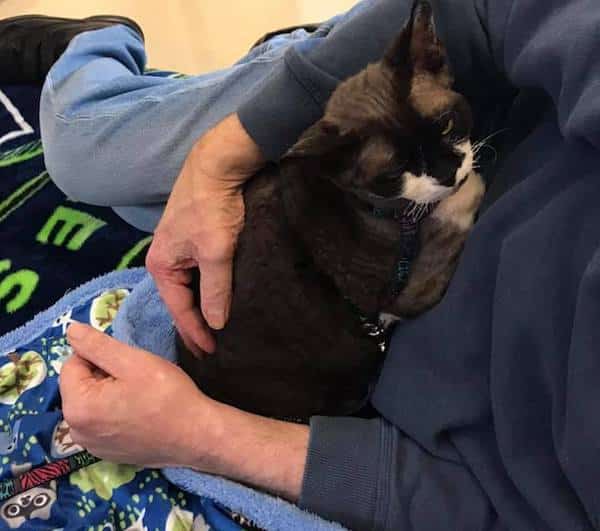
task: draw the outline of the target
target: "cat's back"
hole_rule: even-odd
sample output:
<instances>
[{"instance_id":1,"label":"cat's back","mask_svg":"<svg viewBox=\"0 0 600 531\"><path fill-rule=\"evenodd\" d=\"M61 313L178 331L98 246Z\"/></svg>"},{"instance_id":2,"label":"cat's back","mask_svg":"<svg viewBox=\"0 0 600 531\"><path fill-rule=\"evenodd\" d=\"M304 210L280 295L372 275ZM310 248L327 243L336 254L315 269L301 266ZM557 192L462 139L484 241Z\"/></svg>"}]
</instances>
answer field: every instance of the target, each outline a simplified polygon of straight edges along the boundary
<instances>
[{"instance_id":1,"label":"cat's back","mask_svg":"<svg viewBox=\"0 0 600 531\"><path fill-rule=\"evenodd\" d=\"M329 279L317 271L294 230L287 221L281 190L282 183L276 167L269 167L249 182L244 192L245 210L245 226L240 236L234 264L233 279L234 294L228 323L225 329L216 334L217 352L201 360L195 360L189 352L180 353L180 363L204 391L215 398L261 414L278 417L307 418L314 413L341 414L353 411L366 392L366 383L379 360L373 342L363 334L359 318L341 297Z\"/></svg>"}]
</instances>

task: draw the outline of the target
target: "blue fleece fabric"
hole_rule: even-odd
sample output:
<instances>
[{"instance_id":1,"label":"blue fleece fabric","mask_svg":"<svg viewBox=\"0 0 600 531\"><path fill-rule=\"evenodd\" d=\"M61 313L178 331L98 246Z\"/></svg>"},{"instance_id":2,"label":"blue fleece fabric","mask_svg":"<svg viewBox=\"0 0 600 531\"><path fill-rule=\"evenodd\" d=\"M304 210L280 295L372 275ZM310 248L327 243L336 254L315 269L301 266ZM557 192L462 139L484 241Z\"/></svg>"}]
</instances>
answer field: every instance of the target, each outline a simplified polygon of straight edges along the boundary
<instances>
[{"instance_id":1,"label":"blue fleece fabric","mask_svg":"<svg viewBox=\"0 0 600 531\"><path fill-rule=\"evenodd\" d=\"M284 501L253 490L241 485L221 478L183 469L167 469L163 471L168 479L184 490L208 497L215 500L236 512L240 512L266 529L275 530L308 529L318 531L328 531L341 530L341 526L327 522ZM171 360L175 360L175 330L170 317L158 294L151 276L146 276L132 292L123 304L113 324L114 337L130 345L139 347Z\"/></svg>"},{"instance_id":2,"label":"blue fleece fabric","mask_svg":"<svg viewBox=\"0 0 600 531\"><path fill-rule=\"evenodd\" d=\"M87 304L102 292L122 288L133 290L121 306L116 318L112 323L113 335L131 345L143 348L172 360L174 359L174 331L171 320L157 293L154 283L142 268L107 274L70 292L49 309L38 315L26 325L0 338L0 353L13 351L29 344L49 329L56 328L55 320L76 307ZM243 515L260 527L270 531L299 530L309 529L316 531L344 531L342 526L323 520L316 516L304 511L285 501L224 479L184 469L164 469L164 474L174 485L187 492L202 497L190 503L189 509L196 505L196 511L204 511L205 517L215 529L238 529L234 524L227 524L225 516L214 515L216 520L208 519L217 509L207 501L212 500L232 511ZM61 510L56 509L52 514L60 520ZM22 528L35 529L40 520L34 520L31 527ZM70 487L67 481L59 490L63 492ZM87 523L96 523L89 516ZM104 517L96 511L95 516Z\"/></svg>"}]
</instances>

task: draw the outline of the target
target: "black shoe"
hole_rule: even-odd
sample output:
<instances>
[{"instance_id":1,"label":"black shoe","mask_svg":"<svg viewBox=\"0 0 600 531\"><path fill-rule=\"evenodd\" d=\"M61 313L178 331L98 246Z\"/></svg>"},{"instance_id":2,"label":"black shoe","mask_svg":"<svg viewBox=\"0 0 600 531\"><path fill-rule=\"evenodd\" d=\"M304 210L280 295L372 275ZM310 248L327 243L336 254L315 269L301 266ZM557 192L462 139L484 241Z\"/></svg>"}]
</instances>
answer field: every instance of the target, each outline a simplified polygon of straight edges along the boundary
<instances>
[{"instance_id":1,"label":"black shoe","mask_svg":"<svg viewBox=\"0 0 600 531\"><path fill-rule=\"evenodd\" d=\"M299 29L304 29L308 32L311 33L318 29L321 25L320 23L318 24L307 24L289 27L267 33L252 45L251 50L273 38L278 35L289 33Z\"/></svg>"},{"instance_id":2,"label":"black shoe","mask_svg":"<svg viewBox=\"0 0 600 531\"><path fill-rule=\"evenodd\" d=\"M39 15L26 15L0 20L0 83L11 84L42 84L49 70L62 54L75 36L83 32L100 29L119 24L126 25L138 33L142 39L144 38L142 30L137 23L128 18L116 16L94 16L82 19L73 19L50 17Z\"/></svg>"}]
</instances>

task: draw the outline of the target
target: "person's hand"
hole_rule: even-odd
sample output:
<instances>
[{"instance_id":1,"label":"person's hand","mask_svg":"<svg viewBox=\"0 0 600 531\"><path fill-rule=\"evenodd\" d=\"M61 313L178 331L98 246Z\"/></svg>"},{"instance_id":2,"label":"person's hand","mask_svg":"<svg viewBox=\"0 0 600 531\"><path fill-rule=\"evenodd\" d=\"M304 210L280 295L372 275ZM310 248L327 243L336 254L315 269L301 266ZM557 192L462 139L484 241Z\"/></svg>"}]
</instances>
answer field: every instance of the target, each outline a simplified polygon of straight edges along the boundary
<instances>
[{"instance_id":1,"label":"person's hand","mask_svg":"<svg viewBox=\"0 0 600 531\"><path fill-rule=\"evenodd\" d=\"M161 296L170 312L186 346L195 353L212 352L216 346L205 321L213 329L222 329L228 319L231 301L232 265L237 239L244 222L243 184L265 163L258 147L245 131L236 115L231 115L200 138L188 156L177 179L147 255L146 264L156 283ZM200 294L201 308L197 308L190 284L194 267L200 269Z\"/></svg>"},{"instance_id":2,"label":"person's hand","mask_svg":"<svg viewBox=\"0 0 600 531\"><path fill-rule=\"evenodd\" d=\"M173 364L151 353L128 346L88 326L75 323L69 326L67 335L75 354L63 365L60 377L60 388L65 419L70 426L73 440L98 457L112 461L149 467L181 466L224 476L260 487L292 500L299 497L308 446L308 428L253 415L215 401L202 394L187 375Z\"/></svg>"},{"instance_id":3,"label":"person's hand","mask_svg":"<svg viewBox=\"0 0 600 531\"><path fill-rule=\"evenodd\" d=\"M190 378L177 366L153 354L130 347L88 326L75 323L68 327L68 339L75 353L63 366L60 377L60 389L65 419L70 426L72 439L95 455L111 461L153 467L182 465L192 459L191 455L202 454L194 445L202 445L214 430L210 428L212 401L200 393ZM194 423L206 424L206 433L201 440L195 441L191 434L195 431Z\"/></svg>"}]
</instances>

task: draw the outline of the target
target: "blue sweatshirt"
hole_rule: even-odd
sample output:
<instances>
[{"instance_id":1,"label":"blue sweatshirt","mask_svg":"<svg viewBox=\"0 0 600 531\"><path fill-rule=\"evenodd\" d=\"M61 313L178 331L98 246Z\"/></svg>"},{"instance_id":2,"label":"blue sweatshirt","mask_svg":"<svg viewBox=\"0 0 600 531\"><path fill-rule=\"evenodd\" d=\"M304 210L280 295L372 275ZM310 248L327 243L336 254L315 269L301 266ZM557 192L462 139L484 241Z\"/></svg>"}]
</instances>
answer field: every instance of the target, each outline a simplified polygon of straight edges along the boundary
<instances>
[{"instance_id":1,"label":"blue sweatshirt","mask_svg":"<svg viewBox=\"0 0 600 531\"><path fill-rule=\"evenodd\" d=\"M468 242L444 301L430 312L397 328L372 401L381 417L371 420L348 418L313 418L309 451L300 505L356 530L577 530L600 529L600 4L594 0L433 0L439 34L447 45L459 90L469 96L480 130L507 128L497 165L484 172L491 183L487 204ZM268 156L276 159L291 145L303 129L321 116L324 104L337 83L378 58L406 19L410 6L409 0L375 0L368 10L338 28L307 54L290 49L282 66L240 110L240 119Z\"/></svg>"}]
</instances>

